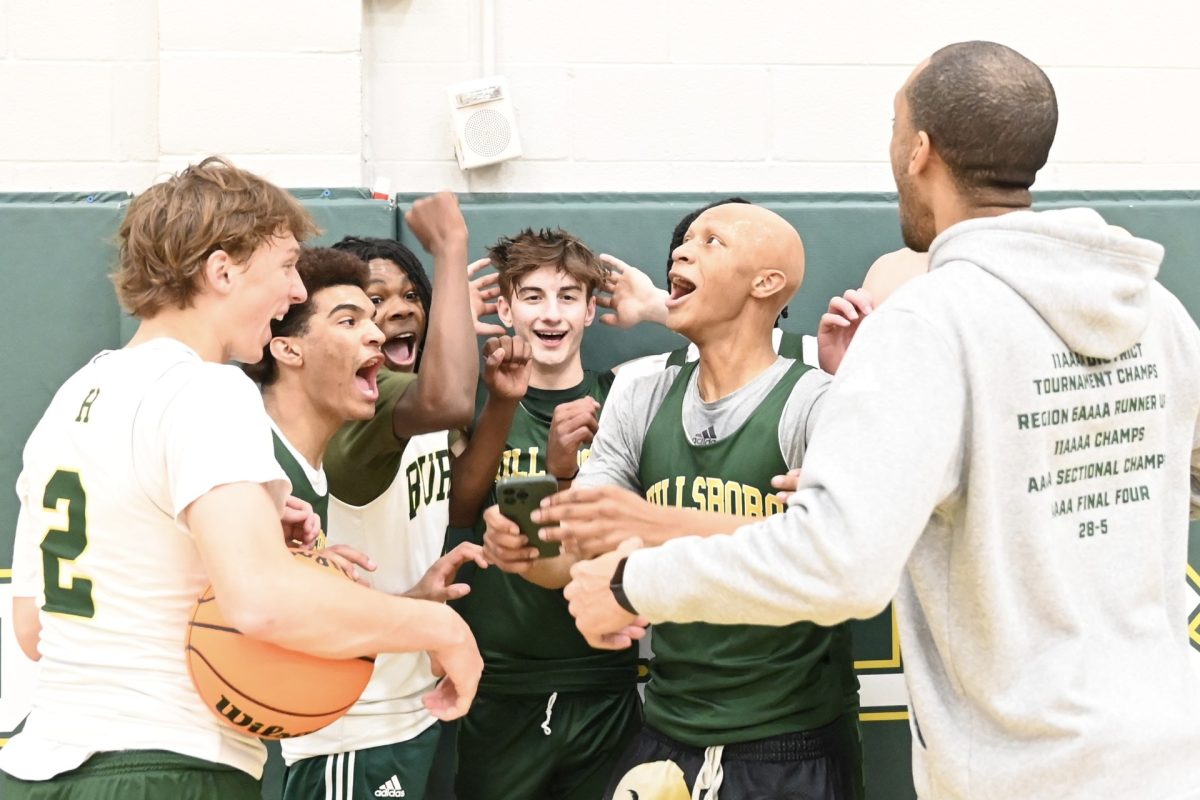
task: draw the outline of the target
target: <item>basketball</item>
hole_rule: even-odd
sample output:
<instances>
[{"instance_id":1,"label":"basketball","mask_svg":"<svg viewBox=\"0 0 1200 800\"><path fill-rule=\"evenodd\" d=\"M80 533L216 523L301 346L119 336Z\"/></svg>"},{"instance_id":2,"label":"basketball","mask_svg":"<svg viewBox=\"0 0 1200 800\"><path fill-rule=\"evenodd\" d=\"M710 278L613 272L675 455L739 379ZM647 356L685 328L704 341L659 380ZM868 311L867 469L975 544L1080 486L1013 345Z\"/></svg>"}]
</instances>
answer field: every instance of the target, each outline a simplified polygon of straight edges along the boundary
<instances>
[{"instance_id":1,"label":"basketball","mask_svg":"<svg viewBox=\"0 0 1200 800\"><path fill-rule=\"evenodd\" d=\"M283 739L309 734L337 720L357 701L373 673L373 658L329 659L294 651L247 637L226 623L210 585L197 602L190 622L186 650L190 675L204 704L225 723L241 732L267 739ZM342 571L319 552L292 551L303 563L341 575Z\"/></svg>"}]
</instances>

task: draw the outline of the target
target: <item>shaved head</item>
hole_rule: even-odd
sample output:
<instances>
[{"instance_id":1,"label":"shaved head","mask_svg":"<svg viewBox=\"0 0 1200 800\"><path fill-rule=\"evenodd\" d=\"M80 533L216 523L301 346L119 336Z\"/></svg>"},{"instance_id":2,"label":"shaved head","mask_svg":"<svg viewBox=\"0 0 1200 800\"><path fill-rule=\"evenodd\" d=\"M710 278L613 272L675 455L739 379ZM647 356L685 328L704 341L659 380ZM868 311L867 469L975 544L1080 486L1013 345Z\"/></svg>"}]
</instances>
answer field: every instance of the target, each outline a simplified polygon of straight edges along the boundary
<instances>
[{"instance_id":1,"label":"shaved head","mask_svg":"<svg viewBox=\"0 0 1200 800\"><path fill-rule=\"evenodd\" d=\"M779 270L785 277L784 289L775 296L777 307L775 313L783 309L799 287L803 279L805 266L804 248L800 235L793 226L777 213L761 206L740 203L716 206L702 213L694 225L704 220L729 227L733 234L730 238L730 245L736 248L739 267L751 274L765 270Z\"/></svg>"}]
</instances>

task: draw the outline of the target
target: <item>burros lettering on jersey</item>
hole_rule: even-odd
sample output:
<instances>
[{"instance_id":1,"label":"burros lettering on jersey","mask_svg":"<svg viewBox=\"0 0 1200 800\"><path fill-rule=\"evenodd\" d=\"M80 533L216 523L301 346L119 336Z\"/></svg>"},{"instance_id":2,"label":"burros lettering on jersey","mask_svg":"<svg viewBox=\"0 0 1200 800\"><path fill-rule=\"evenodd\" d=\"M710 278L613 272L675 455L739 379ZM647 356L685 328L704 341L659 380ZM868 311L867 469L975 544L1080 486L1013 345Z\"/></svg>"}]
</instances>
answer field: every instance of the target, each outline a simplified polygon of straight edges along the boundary
<instances>
[{"instance_id":1,"label":"burros lettering on jersey","mask_svg":"<svg viewBox=\"0 0 1200 800\"><path fill-rule=\"evenodd\" d=\"M442 449L435 452L422 454L406 468L406 474L409 497L409 517L414 520L422 506L445 500L448 496L451 472L449 449Z\"/></svg>"},{"instance_id":2,"label":"burros lettering on jersey","mask_svg":"<svg viewBox=\"0 0 1200 800\"><path fill-rule=\"evenodd\" d=\"M276 725L266 726L261 722L256 721L248 714L244 712L223 695L215 706L216 711L227 718L236 726L245 728L247 734L264 737L289 738L311 734L316 729L293 732L287 732L283 727Z\"/></svg>"},{"instance_id":3,"label":"burros lettering on jersey","mask_svg":"<svg viewBox=\"0 0 1200 800\"><path fill-rule=\"evenodd\" d=\"M692 506L705 511L753 517L769 516L784 511L786 504L772 493L764 493L757 487L730 480L700 476L691 479L690 490L688 484L689 476L678 476L657 481L646 490L646 500L657 505L685 507L685 498L690 497Z\"/></svg>"}]
</instances>

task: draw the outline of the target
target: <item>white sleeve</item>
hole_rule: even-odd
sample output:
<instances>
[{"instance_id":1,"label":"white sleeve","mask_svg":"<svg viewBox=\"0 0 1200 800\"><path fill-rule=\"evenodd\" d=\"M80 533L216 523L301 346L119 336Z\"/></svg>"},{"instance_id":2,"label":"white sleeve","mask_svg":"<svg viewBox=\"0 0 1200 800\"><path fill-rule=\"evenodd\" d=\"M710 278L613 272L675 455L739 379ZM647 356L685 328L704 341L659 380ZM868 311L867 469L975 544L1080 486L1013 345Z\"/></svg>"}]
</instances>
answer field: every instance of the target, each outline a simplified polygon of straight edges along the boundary
<instances>
[{"instance_id":1,"label":"white sleeve","mask_svg":"<svg viewBox=\"0 0 1200 800\"><path fill-rule=\"evenodd\" d=\"M12 562L12 597L40 597L43 587L43 580L40 544L41 538L35 524L37 515L27 512L27 505L36 501L28 496L25 473L21 472L17 481L17 492L20 504L15 535Z\"/></svg>"},{"instance_id":2,"label":"white sleeve","mask_svg":"<svg viewBox=\"0 0 1200 800\"><path fill-rule=\"evenodd\" d=\"M867 618L885 607L895 593L909 556L937 505L959 488L966 413L965 379L955 349L926 321L906 311L883 309L864 322L825 398L819 426L805 456L799 489L792 497L788 511L728 535L682 538L629 556L623 582L633 607L653 622L668 621L781 625L807 619L826 626L851 618Z\"/></svg>"},{"instance_id":3,"label":"white sleeve","mask_svg":"<svg viewBox=\"0 0 1200 800\"><path fill-rule=\"evenodd\" d=\"M245 482L264 484L280 509L292 487L275 459L269 421L257 386L236 368L216 365L205 365L171 397L162 412L159 434L166 470L166 486L171 512L177 519L190 504L214 488L227 484Z\"/></svg>"},{"instance_id":4,"label":"white sleeve","mask_svg":"<svg viewBox=\"0 0 1200 800\"><path fill-rule=\"evenodd\" d=\"M819 369L809 369L797 382L785 406L780 419L778 438L781 453L790 469L800 467L809 442L815 429L815 424L832 380L831 376Z\"/></svg>"}]
</instances>

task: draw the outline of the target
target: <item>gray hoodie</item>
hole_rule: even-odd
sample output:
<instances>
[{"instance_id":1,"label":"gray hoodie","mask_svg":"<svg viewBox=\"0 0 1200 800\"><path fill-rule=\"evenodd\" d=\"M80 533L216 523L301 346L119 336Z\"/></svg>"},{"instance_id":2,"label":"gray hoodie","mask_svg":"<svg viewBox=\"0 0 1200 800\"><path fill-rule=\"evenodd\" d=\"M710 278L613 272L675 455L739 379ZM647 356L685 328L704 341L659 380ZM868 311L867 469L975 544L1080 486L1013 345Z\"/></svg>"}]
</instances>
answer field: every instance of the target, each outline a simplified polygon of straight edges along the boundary
<instances>
[{"instance_id":1,"label":"gray hoodie","mask_svg":"<svg viewBox=\"0 0 1200 800\"><path fill-rule=\"evenodd\" d=\"M896 598L914 743L914 782L922 798L1178 798L1199 796L1200 698L1186 630L1190 607L1185 577L1188 518L1200 514L1200 332L1178 300L1154 280L1164 249L1104 223L1093 210L1073 209L969 220L944 231L931 246L931 272L907 285L864 322L830 390L803 465L802 484L786 513L726 536L681 539L630 556L623 581L632 604L652 621L784 624L803 618L825 624L874 615Z\"/></svg>"}]
</instances>

